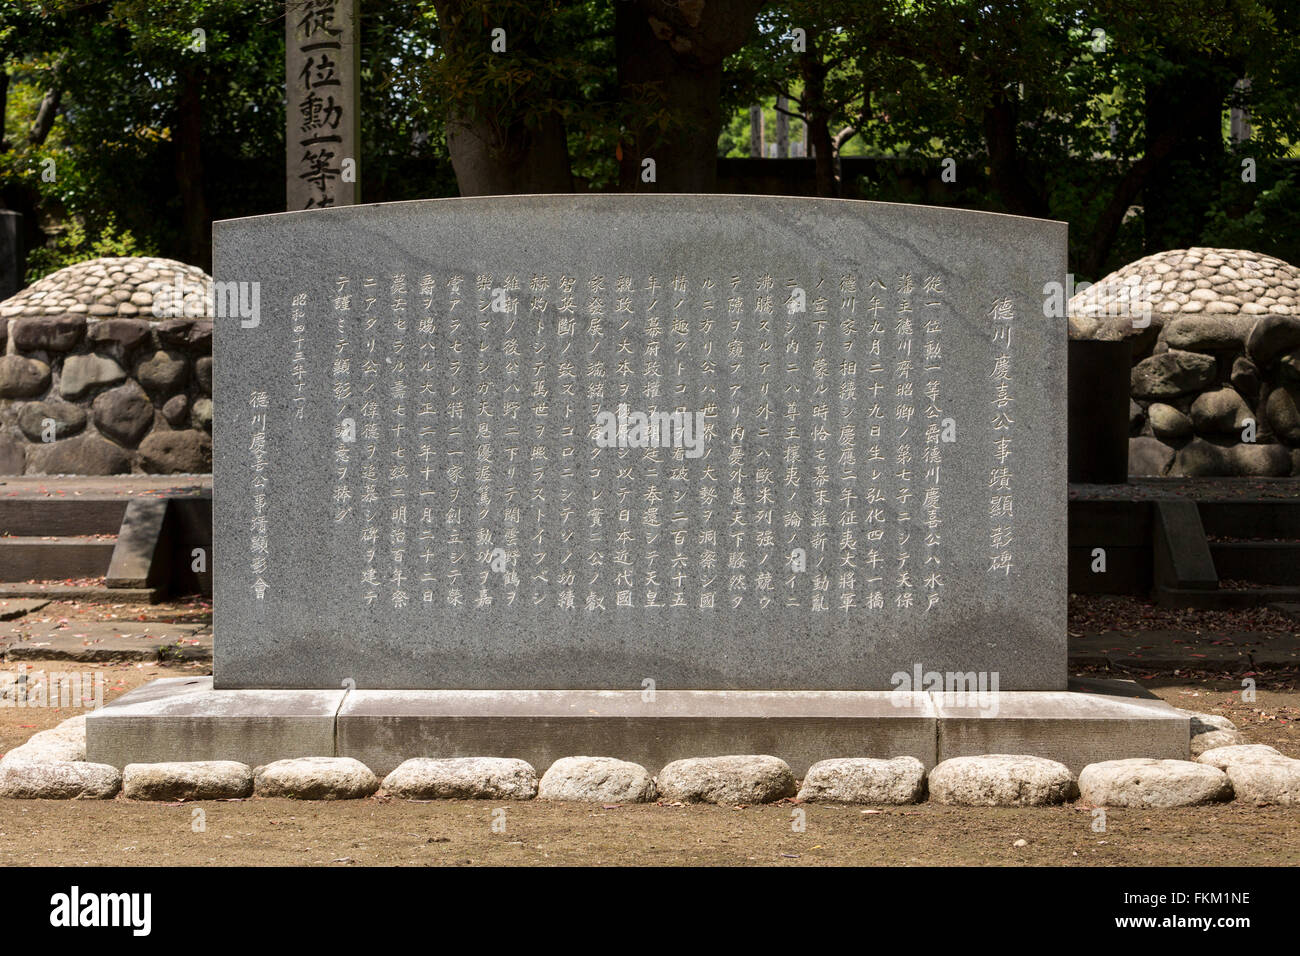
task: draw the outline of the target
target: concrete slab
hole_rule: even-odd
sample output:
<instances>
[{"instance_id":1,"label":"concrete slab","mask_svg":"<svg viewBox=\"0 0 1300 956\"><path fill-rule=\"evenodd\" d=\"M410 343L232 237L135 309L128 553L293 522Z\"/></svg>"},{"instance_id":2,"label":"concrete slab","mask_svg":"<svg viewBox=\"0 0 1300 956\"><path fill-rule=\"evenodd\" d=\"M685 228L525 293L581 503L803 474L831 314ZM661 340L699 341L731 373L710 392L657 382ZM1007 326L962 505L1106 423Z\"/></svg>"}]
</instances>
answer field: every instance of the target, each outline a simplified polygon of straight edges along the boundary
<instances>
[{"instance_id":1,"label":"concrete slab","mask_svg":"<svg viewBox=\"0 0 1300 956\"><path fill-rule=\"evenodd\" d=\"M1030 754L1057 760L1077 773L1088 763L1130 757L1190 759L1190 719L1165 702L1135 696L1129 682L1091 681L1071 685L1080 689L1065 691L1011 691L965 701L946 699L944 694L934 694L938 721L937 760L988 754Z\"/></svg>"},{"instance_id":2,"label":"concrete slab","mask_svg":"<svg viewBox=\"0 0 1300 956\"><path fill-rule=\"evenodd\" d=\"M53 623L36 625L20 623L0 631L0 655L11 661L26 660L62 660L92 663L169 660L202 661L212 659L212 636L210 626L205 624L121 621L101 622L72 621L63 626Z\"/></svg>"},{"instance_id":3,"label":"concrete slab","mask_svg":"<svg viewBox=\"0 0 1300 956\"><path fill-rule=\"evenodd\" d=\"M1100 694L1108 696L1134 698L1159 702L1163 699L1136 681L1131 679L1083 677L1074 676L1069 679L1067 690L1074 692Z\"/></svg>"},{"instance_id":4,"label":"concrete slab","mask_svg":"<svg viewBox=\"0 0 1300 956\"><path fill-rule=\"evenodd\" d=\"M346 690L273 690L213 691L211 677L162 679L141 687L87 717L87 760L122 767L133 762L236 760L254 766L289 757L334 755L335 717Z\"/></svg>"},{"instance_id":5,"label":"concrete slab","mask_svg":"<svg viewBox=\"0 0 1300 956\"><path fill-rule=\"evenodd\" d=\"M915 756L929 768L935 761L935 715L927 694L838 691L659 691L647 702L640 691L551 691L356 691L349 695L338 715L338 754L358 758L377 773L387 773L408 757L498 756L525 759L541 774L558 758L569 756L610 756L639 763L654 773L669 762L688 757L734 754L769 754L784 759L798 777L815 761L834 756Z\"/></svg>"},{"instance_id":6,"label":"concrete slab","mask_svg":"<svg viewBox=\"0 0 1300 956\"><path fill-rule=\"evenodd\" d=\"M1129 681L1079 680L1070 691L1012 691L960 701L941 694L851 691L659 691L649 700L638 691L212 690L211 678L179 678L152 682L87 717L87 752L89 760L121 766L131 762L231 759L254 765L290 756L344 756L356 758L382 776L410 757L492 756L525 759L541 773L562 756L608 756L637 762L654 772L677 758L745 753L778 755L801 777L812 763L827 758L915 756L928 768L949 757L990 753L1034 754L1061 761L1077 772L1089 762L1135 756L1188 759L1190 719Z\"/></svg>"},{"instance_id":7,"label":"concrete slab","mask_svg":"<svg viewBox=\"0 0 1300 956\"><path fill-rule=\"evenodd\" d=\"M188 695L212 690L212 677L208 675L190 677L162 678L142 685L114 700L108 707L124 707L168 699L180 695Z\"/></svg>"},{"instance_id":8,"label":"concrete slab","mask_svg":"<svg viewBox=\"0 0 1300 956\"><path fill-rule=\"evenodd\" d=\"M0 599L33 598L60 601L114 602L123 603L157 603L160 596L157 588L111 588L95 585L80 585L40 582L0 582Z\"/></svg>"},{"instance_id":9,"label":"concrete slab","mask_svg":"<svg viewBox=\"0 0 1300 956\"><path fill-rule=\"evenodd\" d=\"M0 621L8 621L16 619L43 608L50 603L49 599L0 599Z\"/></svg>"}]
</instances>

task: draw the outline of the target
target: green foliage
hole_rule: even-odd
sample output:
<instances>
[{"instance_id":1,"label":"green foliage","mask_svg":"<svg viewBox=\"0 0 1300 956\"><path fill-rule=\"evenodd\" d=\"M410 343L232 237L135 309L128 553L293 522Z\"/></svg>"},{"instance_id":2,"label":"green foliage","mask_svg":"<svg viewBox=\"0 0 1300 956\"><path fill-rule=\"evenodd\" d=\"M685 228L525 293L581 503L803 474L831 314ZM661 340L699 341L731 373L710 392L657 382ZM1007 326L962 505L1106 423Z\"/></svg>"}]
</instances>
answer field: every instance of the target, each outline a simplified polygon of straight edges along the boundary
<instances>
[{"instance_id":1,"label":"green foliage","mask_svg":"<svg viewBox=\"0 0 1300 956\"><path fill-rule=\"evenodd\" d=\"M750 148L750 119L747 111L735 113L719 132L718 156L733 158L748 157ZM791 156L794 152L794 144L802 142L805 134L805 122L797 116L788 116L794 111L792 106L787 108L788 140L791 145ZM763 107L766 144L770 144L776 141L778 113L774 102ZM861 151L860 145L856 153L851 144L843 151L844 155L854 155Z\"/></svg>"},{"instance_id":2,"label":"green foliage","mask_svg":"<svg viewBox=\"0 0 1300 956\"><path fill-rule=\"evenodd\" d=\"M1072 269L1089 279L1168 242L1241 246L1300 260L1300 172L1272 161L1300 154L1300 0L1005 0L773 0L760 11L752 40L727 60L722 78L719 156L749 155L749 106L762 105L770 140L775 135L775 97L781 92L840 155L874 159L860 179L842 182L844 195L1024 212L1069 221ZM197 92L202 191L210 220L283 209L283 0L13 0L0 3L0 63L9 78L0 166L0 197L31 216L51 238L29 254L33 276L104 247L188 258L179 138L188 90ZM671 137L681 124L653 84L630 92L619 87L614 44L615 4L604 0L367 0L362 4L362 195L365 202L453 195L458 191L444 141L449 116L483 117L501 128L562 117L577 189L617 189L619 155L632 128ZM1232 105L1249 108L1254 135L1247 153L1260 162L1260 183L1241 183L1236 157L1222 135L1222 115ZM1130 199L1124 186L1170 126L1182 138ZM30 130L45 93L60 90L60 114L44 142L31 142ZM949 156L959 163L956 184L939 180L940 162ZM506 29L509 56L491 52L491 28ZM810 53L795 50L795 30L805 31ZM791 140L803 138L803 121L790 119ZM45 160L54 160L54 179L42 178Z\"/></svg>"},{"instance_id":3,"label":"green foliage","mask_svg":"<svg viewBox=\"0 0 1300 956\"><path fill-rule=\"evenodd\" d=\"M1254 248L1293 246L1296 229L1285 210L1296 194L1282 186L1243 195L1237 171L1223 166L1224 136L1212 134L1229 105L1248 107L1254 131L1250 154L1262 158L1286 155L1300 139L1300 5L1293 0L1106 0L1082 5L1064 0L882 0L869 4L840 0L783 0L766 8L760 39L731 59L730 117L719 150L726 155L748 155L748 108L754 101L769 107L782 90L805 98L810 67L824 70L825 96L803 106L821 109L837 139L838 154L899 158L892 168L844 185L846 194L886 200L941 203L1056 218L1070 222L1071 268L1089 280L1164 243L1189 244L1227 237ZM954 158L963 172L957 183L936 183L942 159ZM810 38L809 54L795 52L788 35L801 26ZM1167 152L1148 170L1142 160L1163 146ZM1248 89L1234 88L1241 77L1250 77Z\"/></svg>"},{"instance_id":4,"label":"green foliage","mask_svg":"<svg viewBox=\"0 0 1300 956\"><path fill-rule=\"evenodd\" d=\"M28 286L46 275L73 264L90 259L106 257L157 256L154 246L138 241L129 230L119 228L112 213L104 217L102 224L90 234L80 220L74 219L46 245L33 251L28 258L25 281Z\"/></svg>"},{"instance_id":5,"label":"green foliage","mask_svg":"<svg viewBox=\"0 0 1300 956\"><path fill-rule=\"evenodd\" d=\"M536 130L547 117L558 116L564 124L572 170L578 188L609 189L618 184L618 152L632 113L653 118L655 127L672 129L673 117L660 109L655 90L642 90L630 99L619 94L615 67L613 5L605 2L536 2L532 0L436 0L423 6L439 10L425 15L432 26L428 58L411 64L420 84L420 106L434 116L440 131L449 116L486 121L502 145L516 126ZM492 52L493 30L504 29L508 55Z\"/></svg>"},{"instance_id":6,"label":"green foliage","mask_svg":"<svg viewBox=\"0 0 1300 956\"><path fill-rule=\"evenodd\" d=\"M141 237L140 244L186 260L179 177L187 171L176 146L186 87L196 90L202 167L188 171L201 179L211 219L269 211L282 203L282 156L283 40L275 21L281 5L274 0L101 0L90 3L38 3L40 31L23 34L25 43L1 49L3 65L26 98L10 96L7 134L12 154L4 167L6 200L31 201L51 236L60 221L106 222L110 213L125 234ZM23 135L41 93L56 86L61 91L61 113L45 145L32 148ZM55 175L50 181L40 175L39 160L53 158ZM65 254L52 239L55 262ZM40 248L28 254L41 262Z\"/></svg>"},{"instance_id":7,"label":"green foliage","mask_svg":"<svg viewBox=\"0 0 1300 956\"><path fill-rule=\"evenodd\" d=\"M1203 244L1228 248L1246 248L1277 257L1294 264L1300 263L1300 163L1294 161L1279 169L1270 185L1242 183L1239 177L1226 176L1223 190L1212 206L1205 227ZM1229 172L1240 172L1240 165L1234 162Z\"/></svg>"},{"instance_id":8,"label":"green foliage","mask_svg":"<svg viewBox=\"0 0 1300 956\"><path fill-rule=\"evenodd\" d=\"M444 144L444 118L439 101L430 93L426 66L436 55L439 33L431 5L419 0L390 0L382 5L366 4L362 7L361 32L361 184L364 201L374 202L456 195L456 183Z\"/></svg>"}]
</instances>

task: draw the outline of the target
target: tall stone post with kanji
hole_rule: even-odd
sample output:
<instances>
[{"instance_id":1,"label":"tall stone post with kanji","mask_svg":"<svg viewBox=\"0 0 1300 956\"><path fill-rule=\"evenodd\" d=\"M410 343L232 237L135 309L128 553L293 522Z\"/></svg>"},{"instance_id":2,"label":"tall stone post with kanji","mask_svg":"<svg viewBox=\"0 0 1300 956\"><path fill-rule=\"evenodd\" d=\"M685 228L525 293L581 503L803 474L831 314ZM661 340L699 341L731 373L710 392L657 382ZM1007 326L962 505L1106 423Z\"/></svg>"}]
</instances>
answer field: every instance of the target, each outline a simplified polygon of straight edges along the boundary
<instances>
[{"instance_id":1,"label":"tall stone post with kanji","mask_svg":"<svg viewBox=\"0 0 1300 956\"><path fill-rule=\"evenodd\" d=\"M359 199L359 0L286 0L286 209L292 211L358 203Z\"/></svg>"}]
</instances>

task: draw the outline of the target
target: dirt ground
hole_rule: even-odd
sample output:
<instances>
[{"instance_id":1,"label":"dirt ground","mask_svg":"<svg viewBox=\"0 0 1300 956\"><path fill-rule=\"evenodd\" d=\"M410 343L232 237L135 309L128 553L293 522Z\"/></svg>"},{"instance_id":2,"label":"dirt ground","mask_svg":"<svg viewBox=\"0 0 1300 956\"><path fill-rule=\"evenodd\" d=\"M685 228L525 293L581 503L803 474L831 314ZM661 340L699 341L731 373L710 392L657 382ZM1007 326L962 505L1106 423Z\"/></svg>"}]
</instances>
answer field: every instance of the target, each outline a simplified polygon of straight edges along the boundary
<instances>
[{"instance_id":1,"label":"dirt ground","mask_svg":"<svg viewBox=\"0 0 1300 956\"><path fill-rule=\"evenodd\" d=\"M1004 865L1121 866L1144 865L1300 865L1300 810L1228 804L1167 811L1107 810L1104 832L1095 832L1092 809L1081 804L1035 809L957 808L929 804L884 808L781 804L746 807L632 805L615 807L529 802L465 801L411 802L382 799L325 803L265 799L177 804L133 803L120 798L114 801L0 801L0 865L439 865ZM1300 694L1287 679L1275 691L1261 674L1256 702L1242 703L1237 680L1150 679L1145 685L1176 706L1230 716L1251 739L1300 758ZM107 701L151 679L207 672L206 665L85 665L31 662L28 670L103 672ZM0 708L0 752L75 713L65 708ZM797 810L803 812L804 830L796 832Z\"/></svg>"},{"instance_id":2,"label":"dirt ground","mask_svg":"<svg viewBox=\"0 0 1300 956\"><path fill-rule=\"evenodd\" d=\"M862 808L804 805L806 830L794 833L794 806L788 803L744 808L640 805L606 809L587 805L489 801L389 802L374 799L326 804L272 799L186 804L139 804L119 801L0 801L0 866L31 865L465 865L1036 865L1059 866L1206 865L1300 865L1300 818L1294 808L1251 808L1230 804L1173 811L1107 810L1105 833L1094 832L1091 810L1078 805L1035 809L957 808L929 804L864 812Z\"/></svg>"}]
</instances>

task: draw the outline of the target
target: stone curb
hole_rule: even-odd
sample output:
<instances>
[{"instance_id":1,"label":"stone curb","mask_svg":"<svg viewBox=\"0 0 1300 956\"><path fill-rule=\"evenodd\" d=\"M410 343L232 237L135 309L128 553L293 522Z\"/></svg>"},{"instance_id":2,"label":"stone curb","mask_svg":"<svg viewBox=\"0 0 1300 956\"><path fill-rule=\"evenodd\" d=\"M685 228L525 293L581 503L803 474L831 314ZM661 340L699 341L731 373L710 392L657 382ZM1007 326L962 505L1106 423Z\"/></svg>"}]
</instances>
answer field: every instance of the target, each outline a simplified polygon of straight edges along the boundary
<instances>
[{"instance_id":1,"label":"stone curb","mask_svg":"<svg viewBox=\"0 0 1300 956\"><path fill-rule=\"evenodd\" d=\"M1078 792L1075 777L1064 764L1045 758L1027 755L989 754L990 755L956 757L942 762L930 771L928 779L931 800L941 804L970 806L1040 806L1069 802Z\"/></svg>"},{"instance_id":2,"label":"stone curb","mask_svg":"<svg viewBox=\"0 0 1300 956\"><path fill-rule=\"evenodd\" d=\"M1081 799L1090 805L1144 809L1166 809L1228 801L1234 797L1233 786L1227 774L1216 767L1193 761L1131 758L1099 762L1085 767L1078 777Z\"/></svg>"},{"instance_id":3,"label":"stone curb","mask_svg":"<svg viewBox=\"0 0 1300 956\"><path fill-rule=\"evenodd\" d=\"M538 795L537 771L525 761L504 758L468 757L444 759L414 758L406 760L384 778L381 788L386 795L401 799L431 800L438 799L489 799L530 800Z\"/></svg>"},{"instance_id":4,"label":"stone curb","mask_svg":"<svg viewBox=\"0 0 1300 956\"><path fill-rule=\"evenodd\" d=\"M638 764L609 757L566 757L554 762L543 776L537 790L537 797L542 800L575 801L606 803L640 803L653 801L656 795L655 779L647 769Z\"/></svg>"},{"instance_id":5,"label":"stone curb","mask_svg":"<svg viewBox=\"0 0 1300 956\"><path fill-rule=\"evenodd\" d=\"M379 789L380 783L368 767L353 758L341 757L301 757L275 761L254 769L254 795L261 797L280 797L309 800L356 799L371 796Z\"/></svg>"},{"instance_id":6,"label":"stone curb","mask_svg":"<svg viewBox=\"0 0 1300 956\"><path fill-rule=\"evenodd\" d=\"M231 760L130 764L123 770L84 761L84 716L79 715L37 735L0 759L0 797L27 799L110 798L118 794L132 801L228 800L252 796L310 800L358 799L377 794L395 799L426 800L461 799L568 801L629 804L637 802L755 804L793 798L798 802L893 805L930 801L965 806L1033 806L1065 803L1075 799L1097 806L1161 809L1237 799L1257 805L1294 805L1300 801L1300 762L1264 745L1232 745L1209 749L1192 761L1134 758L1088 764L1076 778L1060 763L1031 755L988 755L952 758L927 771L913 758L831 758L811 767L799 790L784 761L768 756L701 757L671 762L654 777L642 766L611 758L570 757L555 761L539 781L534 769L522 760L489 757L409 759L380 782L367 766L351 758L309 757L277 761L254 769Z\"/></svg>"},{"instance_id":7,"label":"stone curb","mask_svg":"<svg viewBox=\"0 0 1300 956\"><path fill-rule=\"evenodd\" d=\"M121 789L122 773L117 769L109 765L67 760L19 760L0 762L0 798L23 799L112 799Z\"/></svg>"},{"instance_id":8,"label":"stone curb","mask_svg":"<svg viewBox=\"0 0 1300 956\"><path fill-rule=\"evenodd\" d=\"M252 795L254 787L253 771L247 765L233 761L199 761L126 765L122 774L122 793L125 798L140 801L155 801L218 800L246 798Z\"/></svg>"}]
</instances>

